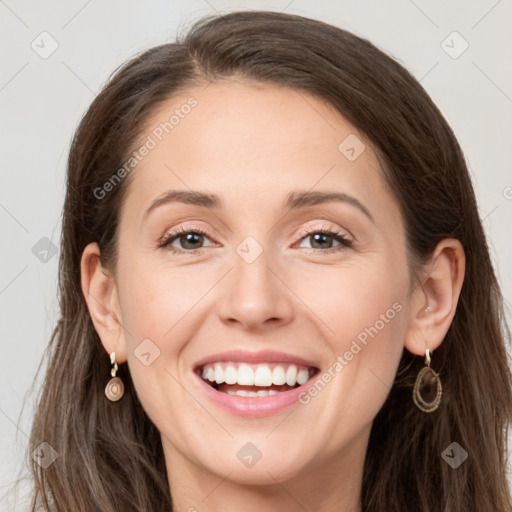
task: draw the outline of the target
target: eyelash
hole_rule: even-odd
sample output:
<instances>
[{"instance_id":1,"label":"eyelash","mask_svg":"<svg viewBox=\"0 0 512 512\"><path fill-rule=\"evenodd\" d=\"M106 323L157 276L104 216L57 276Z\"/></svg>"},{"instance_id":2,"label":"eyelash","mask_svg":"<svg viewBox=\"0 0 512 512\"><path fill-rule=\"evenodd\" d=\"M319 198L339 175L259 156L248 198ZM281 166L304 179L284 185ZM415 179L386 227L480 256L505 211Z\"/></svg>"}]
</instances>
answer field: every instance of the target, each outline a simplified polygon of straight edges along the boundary
<instances>
[{"instance_id":1,"label":"eyelash","mask_svg":"<svg viewBox=\"0 0 512 512\"><path fill-rule=\"evenodd\" d=\"M342 232L322 227L318 227L302 231L298 234L300 241L312 235L317 234L327 235L340 243L340 245L326 250L321 249L309 248L312 252L331 253L337 252L352 247L353 244ZM203 250L205 248L191 249L193 250L178 249L170 245L170 244L184 234L191 234L189 233L199 234L210 238L208 234L201 228L186 227L181 227L165 235L159 244L159 248L164 248L170 251L174 254L180 253L195 254Z\"/></svg>"}]
</instances>

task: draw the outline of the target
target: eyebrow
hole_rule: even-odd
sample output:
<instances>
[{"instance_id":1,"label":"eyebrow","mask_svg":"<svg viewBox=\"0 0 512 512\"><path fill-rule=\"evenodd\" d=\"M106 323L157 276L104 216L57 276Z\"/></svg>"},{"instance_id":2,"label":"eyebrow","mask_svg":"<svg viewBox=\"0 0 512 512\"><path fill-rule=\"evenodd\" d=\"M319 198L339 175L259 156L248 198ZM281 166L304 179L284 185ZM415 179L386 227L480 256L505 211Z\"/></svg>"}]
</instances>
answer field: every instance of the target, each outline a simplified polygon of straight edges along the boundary
<instances>
[{"instance_id":1,"label":"eyebrow","mask_svg":"<svg viewBox=\"0 0 512 512\"><path fill-rule=\"evenodd\" d=\"M288 194L285 202L284 207L291 210L312 206L329 202L341 202L346 203L357 208L362 212L373 222L375 222L373 217L369 211L359 200L354 197L344 193L339 193L315 191L296 191ZM204 207L214 210L220 210L223 205L220 197L214 194L205 193L197 191L189 191L169 190L154 200L145 212L144 219L154 210L164 205L177 202L187 204Z\"/></svg>"}]
</instances>

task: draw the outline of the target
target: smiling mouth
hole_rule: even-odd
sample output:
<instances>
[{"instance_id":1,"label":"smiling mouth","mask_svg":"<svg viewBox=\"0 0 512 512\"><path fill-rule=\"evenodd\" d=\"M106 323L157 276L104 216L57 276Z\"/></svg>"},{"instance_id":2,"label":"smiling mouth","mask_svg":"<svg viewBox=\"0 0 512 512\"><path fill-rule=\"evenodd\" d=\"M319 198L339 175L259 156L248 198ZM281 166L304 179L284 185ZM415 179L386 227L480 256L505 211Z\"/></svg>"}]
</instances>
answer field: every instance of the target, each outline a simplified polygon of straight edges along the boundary
<instances>
[{"instance_id":1,"label":"smiling mouth","mask_svg":"<svg viewBox=\"0 0 512 512\"><path fill-rule=\"evenodd\" d=\"M267 363L253 364L227 361L208 364L196 368L196 373L209 385L219 392L244 397L262 397L274 395L295 389L303 385L320 370L316 368L287 363Z\"/></svg>"}]
</instances>

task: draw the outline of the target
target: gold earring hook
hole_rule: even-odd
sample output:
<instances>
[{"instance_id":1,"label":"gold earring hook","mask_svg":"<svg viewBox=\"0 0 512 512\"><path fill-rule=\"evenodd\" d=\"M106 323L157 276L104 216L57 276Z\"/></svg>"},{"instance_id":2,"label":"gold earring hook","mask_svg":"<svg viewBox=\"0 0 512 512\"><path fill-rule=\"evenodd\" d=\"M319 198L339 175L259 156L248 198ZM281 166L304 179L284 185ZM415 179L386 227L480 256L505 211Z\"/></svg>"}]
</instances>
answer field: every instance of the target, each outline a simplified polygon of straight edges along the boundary
<instances>
[{"instance_id":1,"label":"gold earring hook","mask_svg":"<svg viewBox=\"0 0 512 512\"><path fill-rule=\"evenodd\" d=\"M112 367L111 372L111 376L114 377L115 377L118 369L118 365L116 361L115 355L115 351L110 354L110 359Z\"/></svg>"},{"instance_id":2,"label":"gold earring hook","mask_svg":"<svg viewBox=\"0 0 512 512\"><path fill-rule=\"evenodd\" d=\"M427 348L426 350L425 357L425 364L429 367L430 367L431 359L431 354L430 349Z\"/></svg>"}]
</instances>

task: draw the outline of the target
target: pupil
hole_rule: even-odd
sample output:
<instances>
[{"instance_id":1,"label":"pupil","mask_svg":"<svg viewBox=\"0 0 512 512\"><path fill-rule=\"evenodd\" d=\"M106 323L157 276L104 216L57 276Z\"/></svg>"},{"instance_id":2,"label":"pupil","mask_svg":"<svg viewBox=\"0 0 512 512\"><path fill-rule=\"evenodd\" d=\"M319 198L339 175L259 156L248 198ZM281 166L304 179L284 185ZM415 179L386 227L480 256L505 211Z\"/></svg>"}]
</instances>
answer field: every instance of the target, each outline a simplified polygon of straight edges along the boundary
<instances>
[{"instance_id":1,"label":"pupil","mask_svg":"<svg viewBox=\"0 0 512 512\"><path fill-rule=\"evenodd\" d=\"M202 235L198 233L189 233L181 237L181 239L183 247L187 247L187 244L198 244L198 239L194 240L194 237L199 237L199 241L201 241L203 235ZM183 243L183 240L185 240L185 243ZM191 247L194 248L196 247Z\"/></svg>"},{"instance_id":2,"label":"pupil","mask_svg":"<svg viewBox=\"0 0 512 512\"><path fill-rule=\"evenodd\" d=\"M314 248L314 243L316 243L321 242L323 238L324 243L326 238L330 238L329 236L322 234L316 234L314 235L313 236L314 242L313 244L312 244ZM329 244L328 247L329 247L333 244ZM323 247L325 247L325 244L323 244ZM321 246L322 248L322 245Z\"/></svg>"}]
</instances>

